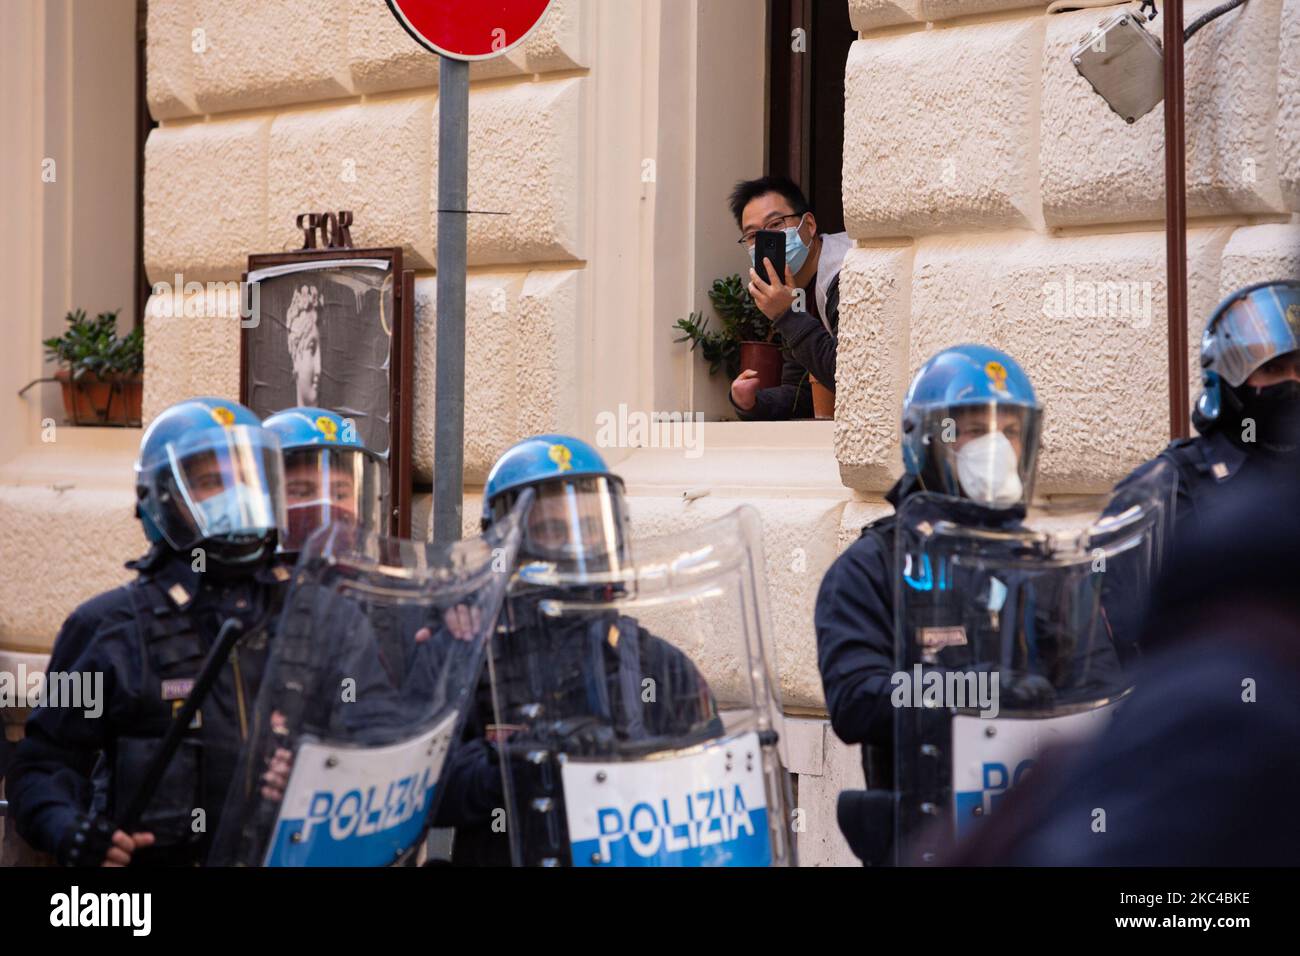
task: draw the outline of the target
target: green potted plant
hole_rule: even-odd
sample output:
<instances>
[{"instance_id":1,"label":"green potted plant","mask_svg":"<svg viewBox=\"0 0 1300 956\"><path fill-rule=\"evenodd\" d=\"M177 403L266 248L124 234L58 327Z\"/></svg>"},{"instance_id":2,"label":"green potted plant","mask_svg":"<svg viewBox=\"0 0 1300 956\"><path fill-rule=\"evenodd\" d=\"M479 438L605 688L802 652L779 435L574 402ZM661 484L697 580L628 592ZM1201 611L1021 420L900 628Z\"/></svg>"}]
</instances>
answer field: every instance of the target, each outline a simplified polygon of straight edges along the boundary
<instances>
[{"instance_id":1,"label":"green potted plant","mask_svg":"<svg viewBox=\"0 0 1300 956\"><path fill-rule=\"evenodd\" d=\"M60 367L54 377L61 385L66 416L78 425L138 426L141 422L143 358L143 332L139 325L123 338L118 336L116 327L118 310L100 313L95 319L89 319L81 308L67 314L68 327L62 335L43 341L47 361L59 362Z\"/></svg>"},{"instance_id":2,"label":"green potted plant","mask_svg":"<svg viewBox=\"0 0 1300 956\"><path fill-rule=\"evenodd\" d=\"M734 275L715 280L708 295L721 327L710 330L708 317L700 312L693 312L689 317L678 320L674 328L684 333L676 342L690 341L692 352L698 347L709 364L710 376L724 368L729 380L734 380L744 368L758 371L760 388L776 387L780 384L783 360L779 335L771 322L754 303L741 277Z\"/></svg>"}]
</instances>

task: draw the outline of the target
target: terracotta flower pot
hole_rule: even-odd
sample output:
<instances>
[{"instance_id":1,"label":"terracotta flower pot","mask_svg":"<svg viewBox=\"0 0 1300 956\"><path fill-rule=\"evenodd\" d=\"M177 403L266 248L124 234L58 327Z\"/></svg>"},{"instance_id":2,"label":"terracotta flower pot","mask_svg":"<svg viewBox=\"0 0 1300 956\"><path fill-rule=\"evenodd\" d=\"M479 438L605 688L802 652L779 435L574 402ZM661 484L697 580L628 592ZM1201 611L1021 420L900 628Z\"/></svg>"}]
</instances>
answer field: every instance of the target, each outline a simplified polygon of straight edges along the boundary
<instances>
[{"instance_id":1,"label":"terracotta flower pot","mask_svg":"<svg viewBox=\"0 0 1300 956\"><path fill-rule=\"evenodd\" d=\"M68 369L60 369L55 376L60 383L66 417L77 425L139 427L142 417L142 378L138 376L115 376L103 379L91 373L74 382Z\"/></svg>"},{"instance_id":2,"label":"terracotta flower pot","mask_svg":"<svg viewBox=\"0 0 1300 956\"><path fill-rule=\"evenodd\" d=\"M781 384L783 357L780 347L771 343L754 341L741 342L740 353L741 371L751 369L758 372L759 388L774 388Z\"/></svg>"},{"instance_id":3,"label":"terracotta flower pot","mask_svg":"<svg viewBox=\"0 0 1300 956\"><path fill-rule=\"evenodd\" d=\"M814 417L818 420L833 420L835 407L835 392L810 375L810 379L814 412Z\"/></svg>"}]
</instances>

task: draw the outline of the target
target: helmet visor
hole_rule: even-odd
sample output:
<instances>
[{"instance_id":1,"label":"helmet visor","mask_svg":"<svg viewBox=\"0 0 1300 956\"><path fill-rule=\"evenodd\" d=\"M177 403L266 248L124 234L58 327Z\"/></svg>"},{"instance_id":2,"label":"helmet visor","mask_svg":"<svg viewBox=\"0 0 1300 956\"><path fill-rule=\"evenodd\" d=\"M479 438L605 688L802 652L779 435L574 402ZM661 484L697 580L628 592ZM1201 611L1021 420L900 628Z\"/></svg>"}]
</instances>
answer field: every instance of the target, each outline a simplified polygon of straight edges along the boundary
<instances>
[{"instance_id":1,"label":"helmet visor","mask_svg":"<svg viewBox=\"0 0 1300 956\"><path fill-rule=\"evenodd\" d=\"M287 530L281 539L280 551L297 552L314 532L327 524L340 523L366 530L378 530L381 526L385 467L379 460L360 449L312 446L286 452L284 458L284 480Z\"/></svg>"},{"instance_id":2,"label":"helmet visor","mask_svg":"<svg viewBox=\"0 0 1300 956\"><path fill-rule=\"evenodd\" d=\"M1278 282L1252 290L1229 303L1204 334L1202 344L1203 366L1216 372L1233 388L1241 386L1255 370L1278 356L1300 349L1300 282Z\"/></svg>"},{"instance_id":3,"label":"helmet visor","mask_svg":"<svg viewBox=\"0 0 1300 956\"><path fill-rule=\"evenodd\" d=\"M937 406L925 411L922 417L923 439L929 451L921 477L925 489L971 500L986 507L1002 509L1028 504L1032 496L1040 436L1041 412L1038 408L1001 402Z\"/></svg>"},{"instance_id":4,"label":"helmet visor","mask_svg":"<svg viewBox=\"0 0 1300 956\"><path fill-rule=\"evenodd\" d=\"M164 503L152 517L172 547L185 548L207 538L233 542L263 538L284 528L282 465L277 437L255 426L235 426L187 435L165 446L166 465L153 470L153 479L170 487L159 487L155 499Z\"/></svg>"},{"instance_id":5,"label":"helmet visor","mask_svg":"<svg viewBox=\"0 0 1300 956\"><path fill-rule=\"evenodd\" d=\"M526 520L520 554L527 576L536 580L555 579L588 582L617 580L629 562L627 513L620 479L604 476L579 476L562 480L551 480L535 485L536 497ZM494 522L508 513L516 496L506 493L493 502Z\"/></svg>"}]
</instances>

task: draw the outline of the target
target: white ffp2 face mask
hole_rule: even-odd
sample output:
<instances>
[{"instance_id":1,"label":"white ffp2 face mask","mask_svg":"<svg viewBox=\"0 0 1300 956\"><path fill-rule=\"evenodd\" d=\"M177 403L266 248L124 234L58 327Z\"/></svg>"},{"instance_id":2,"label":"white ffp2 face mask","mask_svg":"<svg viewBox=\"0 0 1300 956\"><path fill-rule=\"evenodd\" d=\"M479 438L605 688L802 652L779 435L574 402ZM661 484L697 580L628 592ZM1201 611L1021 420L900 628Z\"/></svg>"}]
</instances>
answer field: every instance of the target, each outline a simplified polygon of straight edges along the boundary
<instances>
[{"instance_id":1,"label":"white ffp2 face mask","mask_svg":"<svg viewBox=\"0 0 1300 956\"><path fill-rule=\"evenodd\" d=\"M1001 431L995 431L972 440L962 447L957 456L958 479L963 492L973 501L999 509L1008 508L1020 501L1023 486L1018 473L1018 457L1012 444Z\"/></svg>"}]
</instances>

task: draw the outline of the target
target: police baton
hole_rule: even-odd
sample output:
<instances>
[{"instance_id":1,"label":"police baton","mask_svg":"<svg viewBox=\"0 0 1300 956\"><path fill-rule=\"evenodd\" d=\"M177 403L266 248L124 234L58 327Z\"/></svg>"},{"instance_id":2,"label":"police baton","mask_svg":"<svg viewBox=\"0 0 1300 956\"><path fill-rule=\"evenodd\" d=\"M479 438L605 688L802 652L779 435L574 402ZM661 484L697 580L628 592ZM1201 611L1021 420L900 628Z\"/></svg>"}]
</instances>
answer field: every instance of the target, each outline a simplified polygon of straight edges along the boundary
<instances>
[{"instance_id":1,"label":"police baton","mask_svg":"<svg viewBox=\"0 0 1300 956\"><path fill-rule=\"evenodd\" d=\"M154 796L158 786L195 714L210 692L218 675L243 631L243 624L235 617L224 622L189 695L168 729L160 749L153 759L141 784L118 825L121 830L129 834L137 831L142 815Z\"/></svg>"}]
</instances>

